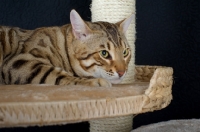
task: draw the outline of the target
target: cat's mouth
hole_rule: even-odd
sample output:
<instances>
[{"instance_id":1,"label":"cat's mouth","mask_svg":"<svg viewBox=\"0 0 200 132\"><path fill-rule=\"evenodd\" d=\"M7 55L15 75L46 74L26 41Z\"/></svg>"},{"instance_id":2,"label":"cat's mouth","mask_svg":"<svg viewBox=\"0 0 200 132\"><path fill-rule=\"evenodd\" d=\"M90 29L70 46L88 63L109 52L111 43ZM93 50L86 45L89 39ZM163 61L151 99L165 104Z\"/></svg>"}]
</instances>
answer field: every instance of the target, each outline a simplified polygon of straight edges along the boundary
<instances>
[{"instance_id":1,"label":"cat's mouth","mask_svg":"<svg viewBox=\"0 0 200 132\"><path fill-rule=\"evenodd\" d=\"M125 76L126 73L126 71L122 77L119 77L117 74L117 77L109 78L108 77L108 81L112 83L113 84L118 84L122 81Z\"/></svg>"},{"instance_id":2,"label":"cat's mouth","mask_svg":"<svg viewBox=\"0 0 200 132\"><path fill-rule=\"evenodd\" d=\"M95 74L99 76L93 76L99 78L103 78L107 80L111 83L114 84L118 84L122 81L125 76L126 72L122 75L124 76L120 76L118 75L120 74L116 73L111 74L113 75L107 74L108 73L103 70L103 69L99 69L98 72L98 74Z\"/></svg>"}]
</instances>

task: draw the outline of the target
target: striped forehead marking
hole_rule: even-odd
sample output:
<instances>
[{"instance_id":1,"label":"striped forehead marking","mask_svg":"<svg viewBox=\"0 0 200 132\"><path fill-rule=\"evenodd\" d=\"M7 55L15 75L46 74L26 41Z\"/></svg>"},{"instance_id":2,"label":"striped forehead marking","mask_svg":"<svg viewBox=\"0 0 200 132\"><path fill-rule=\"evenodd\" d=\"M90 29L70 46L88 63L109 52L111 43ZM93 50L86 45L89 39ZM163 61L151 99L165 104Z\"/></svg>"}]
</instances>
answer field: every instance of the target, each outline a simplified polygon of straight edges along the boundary
<instances>
[{"instance_id":1,"label":"striped forehead marking","mask_svg":"<svg viewBox=\"0 0 200 132\"><path fill-rule=\"evenodd\" d=\"M116 25L109 23L105 22L101 22L99 23L95 23L97 24L105 31L110 42L111 41L114 45L116 47L121 46L120 35Z\"/></svg>"},{"instance_id":2,"label":"striped forehead marking","mask_svg":"<svg viewBox=\"0 0 200 132\"><path fill-rule=\"evenodd\" d=\"M119 42L118 37L119 35L117 30L116 27L110 24L107 24L106 26L106 30L111 38L114 42L116 44L120 43Z\"/></svg>"}]
</instances>

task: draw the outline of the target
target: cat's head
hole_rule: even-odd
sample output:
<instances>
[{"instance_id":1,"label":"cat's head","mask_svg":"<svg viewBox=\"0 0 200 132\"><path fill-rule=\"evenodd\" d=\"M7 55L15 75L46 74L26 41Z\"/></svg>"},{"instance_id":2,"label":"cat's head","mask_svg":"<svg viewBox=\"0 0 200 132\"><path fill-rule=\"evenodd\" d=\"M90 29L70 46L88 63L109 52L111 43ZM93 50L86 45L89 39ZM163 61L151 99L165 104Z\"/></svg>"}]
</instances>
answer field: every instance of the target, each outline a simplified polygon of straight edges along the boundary
<instances>
[{"instance_id":1,"label":"cat's head","mask_svg":"<svg viewBox=\"0 0 200 132\"><path fill-rule=\"evenodd\" d=\"M127 72L128 64L130 60L131 56L131 49L129 45L125 36L125 32L126 32L131 22L134 18L134 15L132 15L126 19L114 24L106 22L87 22L83 21L76 11L72 10L70 14L70 18L72 27L73 37L73 41L70 47L70 53L71 63L73 63L73 68L78 76L87 77L103 78L109 81L114 84L121 82Z\"/></svg>"}]
</instances>

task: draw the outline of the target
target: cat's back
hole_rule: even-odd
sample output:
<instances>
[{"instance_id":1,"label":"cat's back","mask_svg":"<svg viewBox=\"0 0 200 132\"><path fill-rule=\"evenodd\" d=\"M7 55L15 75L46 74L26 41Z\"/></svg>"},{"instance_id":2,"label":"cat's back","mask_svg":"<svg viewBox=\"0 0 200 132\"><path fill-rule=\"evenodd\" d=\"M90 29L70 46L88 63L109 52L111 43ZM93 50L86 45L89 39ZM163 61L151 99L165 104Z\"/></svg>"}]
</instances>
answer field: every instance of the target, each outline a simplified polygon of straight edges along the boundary
<instances>
[{"instance_id":1,"label":"cat's back","mask_svg":"<svg viewBox=\"0 0 200 132\"><path fill-rule=\"evenodd\" d=\"M10 41L14 38L20 41L20 40L23 41L27 40L28 38L32 38L33 36L38 34L38 33L42 34L40 33L52 34L62 30L69 27L71 25L67 24L66 25L60 26L43 27L36 28L31 30L27 29L23 29L18 27L6 26L1 26L0 24L0 41L2 44L5 40L6 43L10 43L12 42ZM9 41L7 42L6 40L11 40Z\"/></svg>"},{"instance_id":2,"label":"cat's back","mask_svg":"<svg viewBox=\"0 0 200 132\"><path fill-rule=\"evenodd\" d=\"M10 58L19 54L27 52L28 52L32 51L30 50L37 51L32 49L39 49L38 51L40 50L41 51L36 53L39 54L37 55L41 54L47 50L49 46L50 47L59 48L58 45L58 43L64 43L64 37L66 33L66 31L69 27L69 24L67 24L60 27L58 26L46 27L42 27L31 30L22 29L18 27L2 26L0 26L0 68L3 62L4 64L5 62L5 60L10 60ZM34 54L36 54L35 51Z\"/></svg>"}]
</instances>

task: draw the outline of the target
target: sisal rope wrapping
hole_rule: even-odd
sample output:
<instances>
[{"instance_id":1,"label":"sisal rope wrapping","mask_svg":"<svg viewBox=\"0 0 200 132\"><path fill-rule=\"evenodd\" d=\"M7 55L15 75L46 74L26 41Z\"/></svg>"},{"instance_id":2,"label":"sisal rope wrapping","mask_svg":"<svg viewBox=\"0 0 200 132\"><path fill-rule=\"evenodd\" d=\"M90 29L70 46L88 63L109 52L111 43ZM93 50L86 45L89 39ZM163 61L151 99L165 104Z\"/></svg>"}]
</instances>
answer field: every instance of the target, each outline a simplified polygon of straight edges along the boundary
<instances>
[{"instance_id":1,"label":"sisal rope wrapping","mask_svg":"<svg viewBox=\"0 0 200 132\"><path fill-rule=\"evenodd\" d=\"M93 0L92 3L91 8L92 16L92 20L93 22L98 21L105 21L109 22L114 23L118 22L128 17L132 14L135 14L135 0ZM136 34L135 27L135 20L133 20L127 32L126 33L126 37L131 48L132 52L132 57L129 64L128 69L128 71L125 77L122 82L123 83L133 83L134 81L135 60L135 44L134 46L135 40L135 32Z\"/></svg>"},{"instance_id":2,"label":"sisal rope wrapping","mask_svg":"<svg viewBox=\"0 0 200 132\"><path fill-rule=\"evenodd\" d=\"M92 15L92 20L93 22L98 21L105 21L109 22L114 23L118 22L126 18L132 14L134 13L135 15L135 0L93 0L92 3L91 9ZM128 129L132 128L132 123L133 117L134 116L130 115L129 116L117 118L110 118L104 119L100 121L98 120L94 121L90 121L90 127L91 132L126 132L131 131ZM134 46L135 38L135 20L133 20L127 32L126 33L126 37L131 48L132 52L132 56L129 64L127 73L125 77L121 83L132 83L134 82L135 66L135 44ZM111 122L112 119L112 124Z\"/></svg>"},{"instance_id":3,"label":"sisal rope wrapping","mask_svg":"<svg viewBox=\"0 0 200 132\"><path fill-rule=\"evenodd\" d=\"M119 117L109 118L94 120L90 123L90 131L93 132L130 132L132 130L133 116L134 115L130 116L129 115L127 116L123 116ZM105 121L106 119L106 123Z\"/></svg>"}]
</instances>

